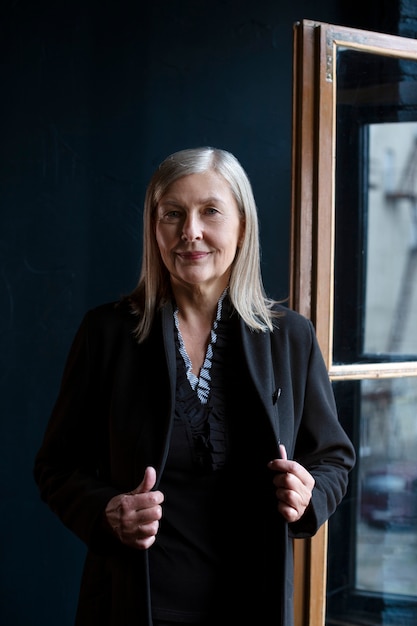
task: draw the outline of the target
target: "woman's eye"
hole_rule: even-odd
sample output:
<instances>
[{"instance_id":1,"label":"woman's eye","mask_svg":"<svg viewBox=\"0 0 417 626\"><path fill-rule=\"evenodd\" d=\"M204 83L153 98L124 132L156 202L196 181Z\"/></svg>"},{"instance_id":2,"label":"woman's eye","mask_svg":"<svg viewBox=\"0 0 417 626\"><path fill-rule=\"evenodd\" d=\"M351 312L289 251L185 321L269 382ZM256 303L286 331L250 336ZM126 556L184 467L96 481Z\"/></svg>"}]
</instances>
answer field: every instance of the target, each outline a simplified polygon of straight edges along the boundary
<instances>
[{"instance_id":1,"label":"woman's eye","mask_svg":"<svg viewBox=\"0 0 417 626\"><path fill-rule=\"evenodd\" d=\"M170 210L162 213L159 219L162 220L166 220L171 221L179 219L181 215L180 211L176 210Z\"/></svg>"},{"instance_id":2,"label":"woman's eye","mask_svg":"<svg viewBox=\"0 0 417 626\"><path fill-rule=\"evenodd\" d=\"M208 207L207 209L206 207L206 213L210 215L213 215L219 212L218 211L216 208L212 207Z\"/></svg>"}]
</instances>

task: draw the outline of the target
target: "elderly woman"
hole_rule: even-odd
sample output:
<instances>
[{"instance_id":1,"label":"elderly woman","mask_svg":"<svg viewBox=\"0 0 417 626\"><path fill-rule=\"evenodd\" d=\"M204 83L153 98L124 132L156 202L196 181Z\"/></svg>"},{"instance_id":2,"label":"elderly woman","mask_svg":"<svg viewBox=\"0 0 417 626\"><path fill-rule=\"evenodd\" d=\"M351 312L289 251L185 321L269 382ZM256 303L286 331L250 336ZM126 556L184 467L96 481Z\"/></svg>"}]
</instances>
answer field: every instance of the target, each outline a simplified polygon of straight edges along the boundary
<instances>
[{"instance_id":1,"label":"elderly woman","mask_svg":"<svg viewBox=\"0 0 417 626\"><path fill-rule=\"evenodd\" d=\"M339 423L329 378L310 320L266 297L261 278L257 211L249 179L235 156L223 150L207 147L180 151L166 158L151 178L145 198L142 272L136 289L118 302L102 305L87 313L71 346L58 397L33 471L43 500L88 547L76 618L76 626L215 626L245 623L288 626L292 625L292 538L312 536L331 515L346 492L348 477L355 458L353 447Z\"/></svg>"}]
</instances>

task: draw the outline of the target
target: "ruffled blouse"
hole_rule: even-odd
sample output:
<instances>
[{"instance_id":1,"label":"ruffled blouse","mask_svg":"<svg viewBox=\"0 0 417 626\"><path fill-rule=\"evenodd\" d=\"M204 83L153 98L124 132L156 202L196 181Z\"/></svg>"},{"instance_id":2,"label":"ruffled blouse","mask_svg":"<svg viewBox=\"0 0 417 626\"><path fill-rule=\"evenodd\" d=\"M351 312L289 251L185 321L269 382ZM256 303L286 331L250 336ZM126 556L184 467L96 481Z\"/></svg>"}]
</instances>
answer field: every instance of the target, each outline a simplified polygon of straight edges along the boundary
<instances>
[{"instance_id":1,"label":"ruffled blouse","mask_svg":"<svg viewBox=\"0 0 417 626\"><path fill-rule=\"evenodd\" d=\"M175 414L175 422L181 421L187 432L194 467L203 471L220 469L225 463L228 445L228 430L226 420L226 398L228 386L227 380L231 373L228 364L228 352L230 355L230 338L228 331L232 306L225 290L218 303L216 315L212 328L204 362L198 377L193 374L191 361L186 351L178 323L178 311L174 311L177 351L177 400Z\"/></svg>"}]
</instances>

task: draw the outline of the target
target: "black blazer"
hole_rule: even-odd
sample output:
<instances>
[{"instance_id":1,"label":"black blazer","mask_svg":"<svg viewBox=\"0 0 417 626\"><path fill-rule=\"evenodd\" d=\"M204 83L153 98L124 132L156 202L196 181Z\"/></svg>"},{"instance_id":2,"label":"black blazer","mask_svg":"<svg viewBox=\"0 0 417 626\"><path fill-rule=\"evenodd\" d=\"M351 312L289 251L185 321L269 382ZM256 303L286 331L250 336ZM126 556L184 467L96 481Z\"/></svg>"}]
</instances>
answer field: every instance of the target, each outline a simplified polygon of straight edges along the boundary
<instances>
[{"instance_id":1,"label":"black blazer","mask_svg":"<svg viewBox=\"0 0 417 626\"><path fill-rule=\"evenodd\" d=\"M107 503L114 495L134 489L141 482L146 466L153 465L160 477L166 459L174 405L176 361L171 305L167 305L157 316L150 335L141 345L132 336L136 320L124 302L106 304L87 313L76 335L65 366L61 387L40 449L35 460L34 475L42 498L68 528L86 544L88 549L82 580L76 624L80 626L147 626L151 624L149 578L146 551L136 551L123 546L102 527L102 516ZM240 333L244 357L259 400L258 418L269 424L267 447L278 455L278 441L286 446L288 458L294 458L309 470L316 480L310 506L301 520L288 526L274 509L267 524L266 557L276 573L276 589L281 591L282 615L275 616L276 598L271 598L271 607L265 607L265 624L288 626L292 625L292 537L311 537L334 511L346 492L349 472L356 461L353 446L339 423L329 378L310 320L284 307L278 307L284 312L273 333L252 332L240 319Z\"/></svg>"}]
</instances>

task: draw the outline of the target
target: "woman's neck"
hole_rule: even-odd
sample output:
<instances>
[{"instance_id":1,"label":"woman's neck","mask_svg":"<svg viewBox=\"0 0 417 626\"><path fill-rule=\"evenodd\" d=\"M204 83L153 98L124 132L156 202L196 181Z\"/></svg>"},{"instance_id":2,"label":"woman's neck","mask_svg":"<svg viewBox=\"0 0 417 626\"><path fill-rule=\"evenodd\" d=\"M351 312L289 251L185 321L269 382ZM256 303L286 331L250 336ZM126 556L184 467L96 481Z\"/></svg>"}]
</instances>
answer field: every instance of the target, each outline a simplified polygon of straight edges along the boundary
<instances>
[{"instance_id":1,"label":"woman's neck","mask_svg":"<svg viewBox=\"0 0 417 626\"><path fill-rule=\"evenodd\" d=\"M172 287L174 297L178 311L179 319L194 326L212 324L216 315L218 302L225 289L225 286L217 286L213 289L203 289L199 286L191 288L186 288L182 285L177 285L173 284Z\"/></svg>"}]
</instances>

